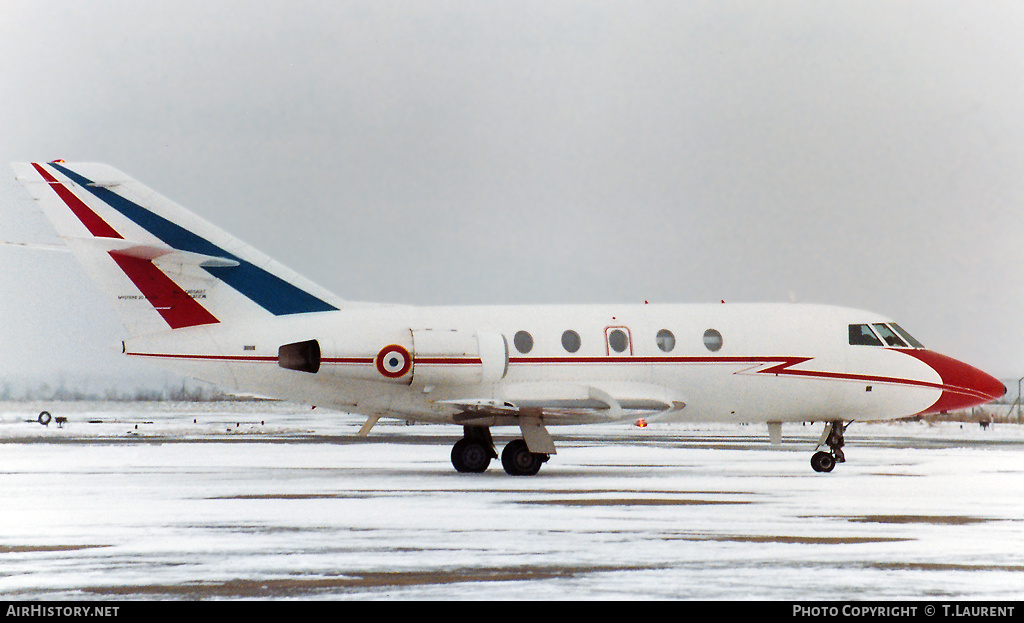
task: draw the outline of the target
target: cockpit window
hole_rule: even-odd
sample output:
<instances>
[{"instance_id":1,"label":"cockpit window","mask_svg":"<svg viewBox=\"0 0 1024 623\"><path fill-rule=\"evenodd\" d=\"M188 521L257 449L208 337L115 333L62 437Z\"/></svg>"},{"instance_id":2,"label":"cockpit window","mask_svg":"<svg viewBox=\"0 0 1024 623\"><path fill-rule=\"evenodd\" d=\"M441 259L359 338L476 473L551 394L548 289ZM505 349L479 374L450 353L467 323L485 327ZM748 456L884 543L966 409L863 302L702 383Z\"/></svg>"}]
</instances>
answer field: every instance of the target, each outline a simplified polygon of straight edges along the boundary
<instances>
[{"instance_id":1,"label":"cockpit window","mask_svg":"<svg viewBox=\"0 0 1024 623\"><path fill-rule=\"evenodd\" d=\"M854 345L877 346L886 346L898 348L925 348L922 344L910 335L898 325L894 323L876 323L871 325L865 324L849 324L849 344Z\"/></svg>"},{"instance_id":2,"label":"cockpit window","mask_svg":"<svg viewBox=\"0 0 1024 623\"><path fill-rule=\"evenodd\" d=\"M849 327L849 341L850 345L883 346L883 344L874 333L869 325L865 324L851 324Z\"/></svg>"},{"instance_id":3,"label":"cockpit window","mask_svg":"<svg viewBox=\"0 0 1024 623\"><path fill-rule=\"evenodd\" d=\"M879 323L873 324L873 326L877 333L888 346L906 348L907 344L886 325Z\"/></svg>"},{"instance_id":4,"label":"cockpit window","mask_svg":"<svg viewBox=\"0 0 1024 623\"><path fill-rule=\"evenodd\" d=\"M895 323L890 323L889 327L890 326L901 336L909 343L911 347L916 348L925 348L924 345L917 340L908 333L897 324Z\"/></svg>"}]
</instances>

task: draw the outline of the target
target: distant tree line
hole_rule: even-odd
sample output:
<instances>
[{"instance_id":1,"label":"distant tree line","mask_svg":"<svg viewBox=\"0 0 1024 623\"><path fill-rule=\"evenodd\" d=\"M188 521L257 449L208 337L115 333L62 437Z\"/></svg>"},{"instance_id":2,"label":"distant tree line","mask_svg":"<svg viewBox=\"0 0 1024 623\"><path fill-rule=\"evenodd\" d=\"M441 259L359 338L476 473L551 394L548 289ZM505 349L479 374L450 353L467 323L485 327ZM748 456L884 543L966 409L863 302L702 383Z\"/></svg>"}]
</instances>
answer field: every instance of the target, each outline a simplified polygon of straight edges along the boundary
<instances>
[{"instance_id":1,"label":"distant tree line","mask_svg":"<svg viewBox=\"0 0 1024 623\"><path fill-rule=\"evenodd\" d=\"M98 401L121 402L155 402L164 401L187 402L209 402L231 400L237 399L212 386L167 385L160 387L140 387L125 389L110 386L101 391L85 389L69 386L63 383L52 385L45 381L34 386L18 388L10 383L4 383L0 389L0 401Z\"/></svg>"},{"instance_id":2,"label":"distant tree line","mask_svg":"<svg viewBox=\"0 0 1024 623\"><path fill-rule=\"evenodd\" d=\"M913 418L928 422L970 422L985 426L996 423L1005 424L1024 424L1024 415L1019 405L1006 405L996 403L968 410L955 411Z\"/></svg>"}]
</instances>

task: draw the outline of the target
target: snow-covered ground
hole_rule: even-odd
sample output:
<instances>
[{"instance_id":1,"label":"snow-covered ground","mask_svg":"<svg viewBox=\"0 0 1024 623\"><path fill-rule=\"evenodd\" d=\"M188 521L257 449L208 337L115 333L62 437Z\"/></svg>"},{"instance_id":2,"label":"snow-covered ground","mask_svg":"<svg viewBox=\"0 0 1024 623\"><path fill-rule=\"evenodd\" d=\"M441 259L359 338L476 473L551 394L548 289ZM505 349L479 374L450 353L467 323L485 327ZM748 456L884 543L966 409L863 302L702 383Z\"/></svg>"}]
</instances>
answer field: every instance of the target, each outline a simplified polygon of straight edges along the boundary
<instances>
[{"instance_id":1,"label":"snow-covered ground","mask_svg":"<svg viewBox=\"0 0 1024 623\"><path fill-rule=\"evenodd\" d=\"M364 441L353 436L363 422L354 416L278 403L80 403L48 404L0 403L0 596L10 599L212 598L587 599L731 599L810 600L897 599L1022 599L1024 587L1024 426L920 423L854 424L847 433L847 461L830 474L813 473L808 462L821 426L786 426L783 446L772 448L762 427L726 425L595 426L553 429L559 450L537 477L509 478L496 460L484 475L457 474L447 458L460 428L381 422ZM34 420L43 408L68 423L43 427ZM515 431L495 429L498 449Z\"/></svg>"}]
</instances>

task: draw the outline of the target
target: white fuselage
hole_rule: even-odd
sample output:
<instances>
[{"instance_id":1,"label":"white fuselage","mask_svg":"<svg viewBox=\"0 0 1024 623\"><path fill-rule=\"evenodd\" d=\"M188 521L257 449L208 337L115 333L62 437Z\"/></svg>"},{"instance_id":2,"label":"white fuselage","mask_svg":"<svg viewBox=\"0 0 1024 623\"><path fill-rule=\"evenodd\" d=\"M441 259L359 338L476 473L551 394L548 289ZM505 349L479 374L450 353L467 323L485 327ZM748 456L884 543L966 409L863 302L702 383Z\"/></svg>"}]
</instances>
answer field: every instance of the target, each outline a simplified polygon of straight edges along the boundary
<instances>
[{"instance_id":1,"label":"white fuselage","mask_svg":"<svg viewBox=\"0 0 1024 623\"><path fill-rule=\"evenodd\" d=\"M535 408L548 425L628 419L639 415L671 421L776 422L895 419L928 412L950 388L939 372L919 357L922 349L850 345L849 325L889 322L872 313L836 307L791 304L635 305L410 307L367 305L243 326L202 326L127 342L125 353L170 365L188 374L241 390L366 414L453 423L512 424L511 411ZM282 345L315 340L319 350L316 372L283 368L279 360ZM382 362L380 356L387 346L399 346L396 357ZM562 343L566 330L578 335L578 350L571 335Z\"/></svg>"}]
</instances>

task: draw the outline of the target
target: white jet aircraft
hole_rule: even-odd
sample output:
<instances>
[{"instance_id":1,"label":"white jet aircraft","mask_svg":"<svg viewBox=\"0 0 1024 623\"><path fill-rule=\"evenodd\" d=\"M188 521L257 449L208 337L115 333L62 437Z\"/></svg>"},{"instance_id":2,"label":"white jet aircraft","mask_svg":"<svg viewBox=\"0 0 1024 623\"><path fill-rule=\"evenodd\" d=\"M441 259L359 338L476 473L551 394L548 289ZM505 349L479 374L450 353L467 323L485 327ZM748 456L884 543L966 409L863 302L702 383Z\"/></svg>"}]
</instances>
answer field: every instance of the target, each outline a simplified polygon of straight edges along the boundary
<instances>
[{"instance_id":1,"label":"white jet aircraft","mask_svg":"<svg viewBox=\"0 0 1024 623\"><path fill-rule=\"evenodd\" d=\"M363 436L383 417L463 425L465 435L453 447L450 460L459 472L483 472L497 456L490 427L518 426L523 436L504 446L501 464L510 475L534 475L556 449L547 427L555 425L628 421L767 423L772 442L779 442L782 422L825 421L825 430L810 463L816 471L827 472L843 460L844 429L852 420L886 420L966 408L995 400L1007 391L999 381L973 367L926 349L897 324L875 313L828 306L785 304L648 305L642 304L428 307L359 303L342 300L108 165L55 162L14 165L17 176L90 275L104 288L127 328L122 352L229 388L366 415Z\"/></svg>"}]
</instances>

